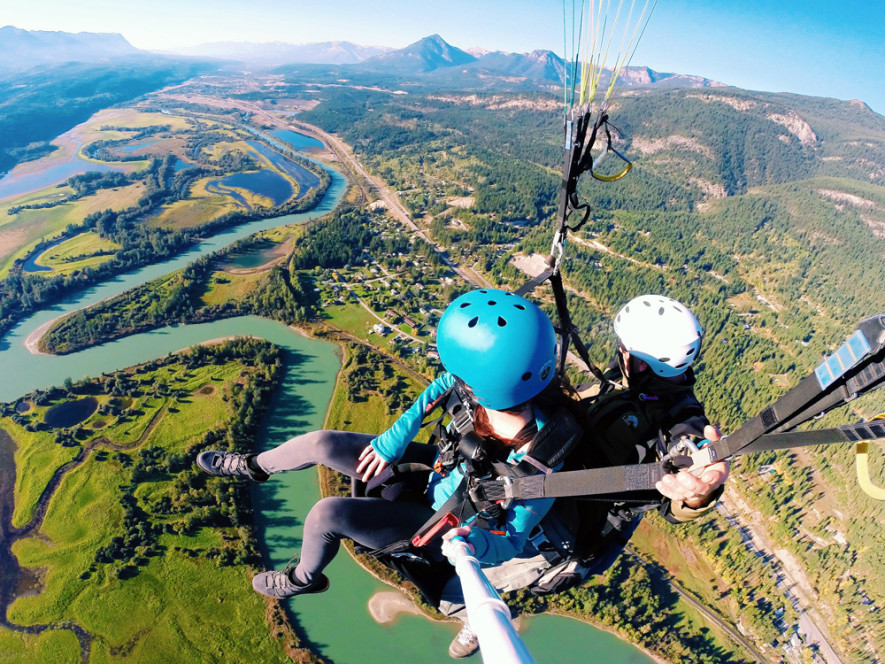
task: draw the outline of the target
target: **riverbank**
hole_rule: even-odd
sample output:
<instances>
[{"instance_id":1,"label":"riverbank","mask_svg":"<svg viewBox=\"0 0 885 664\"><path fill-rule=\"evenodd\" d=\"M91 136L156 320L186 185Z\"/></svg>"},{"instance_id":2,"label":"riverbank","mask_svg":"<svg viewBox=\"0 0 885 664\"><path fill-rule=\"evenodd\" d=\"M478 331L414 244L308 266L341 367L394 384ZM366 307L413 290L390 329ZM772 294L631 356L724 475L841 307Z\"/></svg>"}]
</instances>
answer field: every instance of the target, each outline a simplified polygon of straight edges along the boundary
<instances>
[{"instance_id":1,"label":"riverbank","mask_svg":"<svg viewBox=\"0 0 885 664\"><path fill-rule=\"evenodd\" d=\"M62 316L60 316L44 323L31 332L25 339L24 345L28 352L37 356L50 356L50 354L39 350L40 342L52 327Z\"/></svg>"}]
</instances>

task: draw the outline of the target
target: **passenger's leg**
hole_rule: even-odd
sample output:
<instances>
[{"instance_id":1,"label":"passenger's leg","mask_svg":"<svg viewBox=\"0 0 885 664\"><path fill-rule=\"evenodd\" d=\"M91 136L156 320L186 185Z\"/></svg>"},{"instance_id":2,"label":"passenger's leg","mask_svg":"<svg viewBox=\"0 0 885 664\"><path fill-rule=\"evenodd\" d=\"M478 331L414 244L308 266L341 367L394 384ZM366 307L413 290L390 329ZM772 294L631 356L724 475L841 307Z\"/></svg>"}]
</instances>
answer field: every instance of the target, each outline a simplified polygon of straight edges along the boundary
<instances>
[{"instance_id":1,"label":"passenger's leg","mask_svg":"<svg viewBox=\"0 0 885 664\"><path fill-rule=\"evenodd\" d=\"M351 476L355 476L360 454L376 435L370 434L329 430L320 430L297 436L268 451L258 454L253 460L261 470L268 474L291 470L300 470L319 464Z\"/></svg>"},{"instance_id":2,"label":"passenger's leg","mask_svg":"<svg viewBox=\"0 0 885 664\"><path fill-rule=\"evenodd\" d=\"M355 498L329 497L321 500L311 509L305 521L300 562L290 576L295 583L305 585L314 584L321 575L322 570L330 563L338 551L341 539L348 538L362 545L375 549L412 536L434 513L428 505L408 502L393 502L372 498Z\"/></svg>"}]
</instances>

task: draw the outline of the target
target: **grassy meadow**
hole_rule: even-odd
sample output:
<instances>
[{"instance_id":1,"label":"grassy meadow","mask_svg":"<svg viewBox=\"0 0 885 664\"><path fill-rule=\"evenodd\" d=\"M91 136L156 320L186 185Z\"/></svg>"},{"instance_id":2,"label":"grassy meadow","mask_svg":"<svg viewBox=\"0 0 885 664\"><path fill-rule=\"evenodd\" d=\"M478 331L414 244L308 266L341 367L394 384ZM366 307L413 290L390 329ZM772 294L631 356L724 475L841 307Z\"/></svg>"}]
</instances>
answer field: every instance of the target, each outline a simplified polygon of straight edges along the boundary
<instances>
[{"instance_id":1,"label":"grassy meadow","mask_svg":"<svg viewBox=\"0 0 885 664\"><path fill-rule=\"evenodd\" d=\"M26 635L0 629L0 660L37 663L80 662L80 645L74 633L62 628L64 623L76 623L91 636L89 662L132 662L289 661L283 648L296 648L294 641L280 642L281 628L270 630L271 607L257 594L243 591L251 575L250 568L223 555L247 536L239 527L201 526L203 505L213 504L211 489L202 488L207 480L192 467L194 448L209 432L227 429L237 407L235 395L247 389L257 369L248 362L231 360L194 366L174 358L164 365L124 372L101 379L105 387L125 382L127 397L98 396L103 412L114 398L116 415L96 412L80 424L77 442L88 449L82 460L66 473L51 498L43 522L31 536L14 541L12 551L23 568L40 569L40 593L13 601L7 619L18 625L49 625L40 635ZM51 432L29 433L5 417L0 422L17 444L16 522L27 523L35 501L54 472L82 448L57 445ZM141 543L119 561L102 559L101 551L113 549L132 536L133 522L147 509L155 534L151 544ZM25 412L32 423L42 419L47 409L72 397L63 396ZM190 513L180 507L190 496Z\"/></svg>"},{"instance_id":2,"label":"grassy meadow","mask_svg":"<svg viewBox=\"0 0 885 664\"><path fill-rule=\"evenodd\" d=\"M205 306L220 305L232 300L239 301L248 293L258 290L268 280L267 271L257 271L244 274L236 274L223 270L212 273L207 291L203 295L201 301Z\"/></svg>"},{"instance_id":3,"label":"grassy meadow","mask_svg":"<svg viewBox=\"0 0 885 664\"><path fill-rule=\"evenodd\" d=\"M101 190L90 196L44 209L24 209L10 215L9 211L13 206L39 204L62 199L74 192L71 188L53 186L13 199L8 199L0 204L0 278L6 278L15 259L24 259L40 241L59 235L70 224L80 224L86 216L107 209L118 211L131 207L143 196L145 189L143 182L136 182L128 186L107 190ZM65 271L72 268L66 264Z\"/></svg>"},{"instance_id":4,"label":"grassy meadow","mask_svg":"<svg viewBox=\"0 0 885 664\"><path fill-rule=\"evenodd\" d=\"M64 274L88 267L95 267L110 259L113 253L122 247L118 243L103 238L93 232L86 232L75 236L45 251L35 259L35 263L40 266L52 268L54 274Z\"/></svg>"}]
</instances>

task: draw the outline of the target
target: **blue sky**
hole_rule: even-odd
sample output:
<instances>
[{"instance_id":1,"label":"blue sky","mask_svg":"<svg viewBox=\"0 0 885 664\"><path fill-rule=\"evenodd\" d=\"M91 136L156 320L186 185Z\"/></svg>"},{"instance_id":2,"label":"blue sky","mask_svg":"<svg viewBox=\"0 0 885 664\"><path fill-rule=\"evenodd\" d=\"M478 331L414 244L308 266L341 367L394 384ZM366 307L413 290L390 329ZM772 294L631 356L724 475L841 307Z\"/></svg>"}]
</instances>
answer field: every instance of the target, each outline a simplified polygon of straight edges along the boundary
<instances>
[{"instance_id":1,"label":"blue sky","mask_svg":"<svg viewBox=\"0 0 885 664\"><path fill-rule=\"evenodd\" d=\"M191 0L0 0L0 23L35 30L119 32L140 49L170 49L213 41L280 41L298 43L344 39L362 44L402 47L436 32L454 46L523 52L545 47L563 55L562 0L387 0L372 2L353 0L217 0L203 2ZM660 0L632 64L645 65L659 71L698 75L747 89L790 92L847 99L861 99L879 113L885 113L885 2L878 0Z\"/></svg>"}]
</instances>

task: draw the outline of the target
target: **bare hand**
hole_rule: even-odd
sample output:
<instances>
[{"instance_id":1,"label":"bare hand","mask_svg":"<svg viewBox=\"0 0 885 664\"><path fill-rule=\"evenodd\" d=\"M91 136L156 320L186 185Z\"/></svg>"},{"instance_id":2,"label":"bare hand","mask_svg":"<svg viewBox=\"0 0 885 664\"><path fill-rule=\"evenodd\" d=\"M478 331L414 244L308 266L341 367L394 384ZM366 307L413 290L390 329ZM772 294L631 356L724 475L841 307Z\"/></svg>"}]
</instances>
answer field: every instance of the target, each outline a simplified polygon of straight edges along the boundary
<instances>
[{"instance_id":1,"label":"bare hand","mask_svg":"<svg viewBox=\"0 0 885 664\"><path fill-rule=\"evenodd\" d=\"M442 553L448 557L450 552L451 543L451 539L457 536L464 538L468 535L471 530L471 526L461 526L451 529L442 535L443 544L442 545ZM475 554L475 547L467 541L467 546L471 554Z\"/></svg>"},{"instance_id":2,"label":"bare hand","mask_svg":"<svg viewBox=\"0 0 885 664\"><path fill-rule=\"evenodd\" d=\"M671 500L683 502L688 508L699 508L708 504L710 494L725 482L729 473L729 463L722 461L704 467L698 477L687 470L682 470L675 474L669 474L663 477L656 485L657 490ZM705 437L711 441L718 441L721 437L720 431L711 425L707 425L704 430Z\"/></svg>"},{"instance_id":3,"label":"bare hand","mask_svg":"<svg viewBox=\"0 0 885 664\"><path fill-rule=\"evenodd\" d=\"M356 469L357 475L362 474L362 481L368 483L373 477L377 477L387 467L388 463L381 457L377 453L370 443L360 454L359 459L359 463Z\"/></svg>"}]
</instances>

